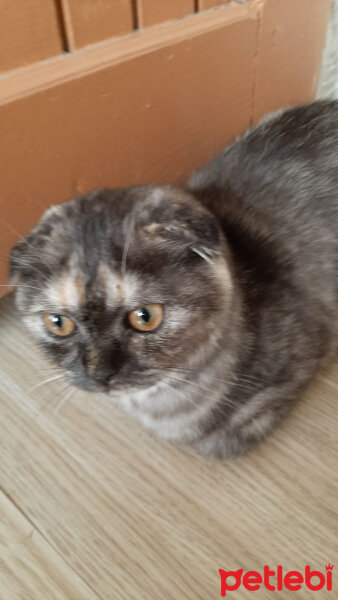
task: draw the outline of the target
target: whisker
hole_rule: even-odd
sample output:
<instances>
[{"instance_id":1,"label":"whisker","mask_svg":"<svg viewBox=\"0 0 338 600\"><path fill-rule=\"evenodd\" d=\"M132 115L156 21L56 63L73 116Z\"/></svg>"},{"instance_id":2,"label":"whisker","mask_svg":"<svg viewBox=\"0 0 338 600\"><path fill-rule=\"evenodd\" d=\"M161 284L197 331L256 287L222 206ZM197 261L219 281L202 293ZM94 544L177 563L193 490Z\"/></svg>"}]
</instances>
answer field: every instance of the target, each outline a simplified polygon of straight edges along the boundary
<instances>
[{"instance_id":1,"label":"whisker","mask_svg":"<svg viewBox=\"0 0 338 600\"><path fill-rule=\"evenodd\" d=\"M186 396L185 395L174 388L169 384L165 382L162 382L162 384L169 388L177 397L179 397L183 398L185 402L187 402L192 405L198 408L199 405L190 398Z\"/></svg>"},{"instance_id":2,"label":"whisker","mask_svg":"<svg viewBox=\"0 0 338 600\"><path fill-rule=\"evenodd\" d=\"M27 289L34 289L42 292L43 290L44 289L34 286L27 285L23 283L21 284L10 284L4 285L6 284L1 284L0 287L5 287L14 288L23 287Z\"/></svg>"},{"instance_id":3,"label":"whisker","mask_svg":"<svg viewBox=\"0 0 338 600\"><path fill-rule=\"evenodd\" d=\"M37 413L35 417L35 421L37 421L40 417L46 410L51 403L55 400L55 396L51 396L46 400L44 400L44 404L43 405ZM65 380L62 383L65 385L64 389L59 391L59 393L57 393L57 398L60 398L62 393L67 392L69 388L73 386Z\"/></svg>"},{"instance_id":4,"label":"whisker","mask_svg":"<svg viewBox=\"0 0 338 600\"><path fill-rule=\"evenodd\" d=\"M66 394L64 398L58 403L56 407L53 411L52 416L52 422L54 422L61 409L68 400L70 400L71 396L75 393L76 389L75 387L72 387L69 392L70 393Z\"/></svg>"},{"instance_id":5,"label":"whisker","mask_svg":"<svg viewBox=\"0 0 338 600\"><path fill-rule=\"evenodd\" d=\"M262 384L262 379L253 376L247 375L241 375L239 376L235 376L231 378L226 379L212 376L213 381L219 381L229 385L233 385L245 387L243 388L248 389L252 389L247 386L242 386L241 382L242 381L245 383L252 384L253 387L255 383L256 384ZM164 365L163 369L168 370L175 373L176 371L178 374L183 373L193 373L197 374L198 372L196 368L171 367L165 366Z\"/></svg>"},{"instance_id":6,"label":"whisker","mask_svg":"<svg viewBox=\"0 0 338 600\"><path fill-rule=\"evenodd\" d=\"M170 378L171 380L189 384L190 385L197 388L202 389L203 389L206 391L212 392L215 391L211 389L200 384L198 384L187 379L175 378L170 376Z\"/></svg>"},{"instance_id":7,"label":"whisker","mask_svg":"<svg viewBox=\"0 0 338 600\"><path fill-rule=\"evenodd\" d=\"M198 255L204 260L210 264L214 264L213 263L212 259L208 256L206 252L202 251L202 249L194 247L191 248L192 252L193 252Z\"/></svg>"},{"instance_id":8,"label":"whisker","mask_svg":"<svg viewBox=\"0 0 338 600\"><path fill-rule=\"evenodd\" d=\"M166 377L173 381L178 381L197 388L203 392L215 392L212 389L207 387L200 384L196 384L195 382L191 382L190 380L174 378L170 376ZM218 403L222 403L223 402L231 406L237 407L238 403L224 395L219 399ZM251 388L246 388L249 389Z\"/></svg>"},{"instance_id":9,"label":"whisker","mask_svg":"<svg viewBox=\"0 0 338 600\"><path fill-rule=\"evenodd\" d=\"M54 376L35 385L27 391L28 394L46 384L55 380L63 378L64 376L63 374L59 374L55 376Z\"/></svg>"},{"instance_id":10,"label":"whisker","mask_svg":"<svg viewBox=\"0 0 338 600\"><path fill-rule=\"evenodd\" d=\"M167 382L163 381L162 380L161 384L168 388L172 391L176 393L178 393L176 394L184 399L186 399L185 398L184 394L173 388Z\"/></svg>"},{"instance_id":11,"label":"whisker","mask_svg":"<svg viewBox=\"0 0 338 600\"><path fill-rule=\"evenodd\" d=\"M217 404L226 404L229 406L237 407L238 403L233 400L232 400L225 395L226 396L222 396L217 400ZM186 397L182 394L182 397L184 397L186 401L190 402L196 406L199 406L190 399ZM194 384L202 391L211 391L207 388ZM191 384L191 383L188 379L186 382L187 384ZM169 379L173 379L170 376L169 377ZM177 381L176 378L175 381Z\"/></svg>"}]
</instances>

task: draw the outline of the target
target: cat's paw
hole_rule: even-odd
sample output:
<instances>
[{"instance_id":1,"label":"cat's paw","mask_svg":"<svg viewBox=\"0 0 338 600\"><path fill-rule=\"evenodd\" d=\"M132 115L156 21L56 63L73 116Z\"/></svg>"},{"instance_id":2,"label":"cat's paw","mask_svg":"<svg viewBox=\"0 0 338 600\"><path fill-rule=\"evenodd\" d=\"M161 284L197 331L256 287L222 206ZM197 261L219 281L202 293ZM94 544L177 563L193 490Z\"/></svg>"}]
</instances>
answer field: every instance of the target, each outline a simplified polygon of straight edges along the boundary
<instances>
[{"instance_id":1,"label":"cat's paw","mask_svg":"<svg viewBox=\"0 0 338 600\"><path fill-rule=\"evenodd\" d=\"M225 429L221 429L212 432L196 442L194 445L200 454L219 459L229 459L238 457L246 453L255 445L264 439L264 437L257 437L250 435L246 436L241 434L241 432L230 432Z\"/></svg>"},{"instance_id":2,"label":"cat's paw","mask_svg":"<svg viewBox=\"0 0 338 600\"><path fill-rule=\"evenodd\" d=\"M238 408L227 422L217 427L195 443L195 447L201 454L219 458L234 458L244 454L267 438L290 409L297 395L293 385L270 387L252 397L249 401Z\"/></svg>"}]
</instances>

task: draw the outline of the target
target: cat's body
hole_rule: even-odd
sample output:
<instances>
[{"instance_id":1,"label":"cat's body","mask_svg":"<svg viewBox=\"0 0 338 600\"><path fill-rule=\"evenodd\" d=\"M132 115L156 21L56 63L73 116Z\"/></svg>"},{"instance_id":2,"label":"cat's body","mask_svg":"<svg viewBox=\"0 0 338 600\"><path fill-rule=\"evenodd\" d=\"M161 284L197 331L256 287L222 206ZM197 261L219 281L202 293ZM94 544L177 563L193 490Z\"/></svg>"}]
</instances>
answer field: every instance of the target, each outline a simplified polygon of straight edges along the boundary
<instances>
[{"instance_id":1,"label":"cat's body","mask_svg":"<svg viewBox=\"0 0 338 600\"><path fill-rule=\"evenodd\" d=\"M107 389L113 399L150 429L166 439L193 443L201 452L222 457L236 456L267 436L299 396L322 362L337 355L338 346L338 101L302 107L271 117L245 136L191 178L184 190L167 186L150 186L95 192L52 209L26 239L19 243L12 252L12 272L22 283L16 296L19 309L26 311L25 320L49 355L55 360L74 384L87 389ZM164 320L154 331L136 332L126 322L126 316L135 308L151 304L164 307ZM75 332L62 340L45 329L41 315L46 313L67 315L75 324Z\"/></svg>"}]
</instances>

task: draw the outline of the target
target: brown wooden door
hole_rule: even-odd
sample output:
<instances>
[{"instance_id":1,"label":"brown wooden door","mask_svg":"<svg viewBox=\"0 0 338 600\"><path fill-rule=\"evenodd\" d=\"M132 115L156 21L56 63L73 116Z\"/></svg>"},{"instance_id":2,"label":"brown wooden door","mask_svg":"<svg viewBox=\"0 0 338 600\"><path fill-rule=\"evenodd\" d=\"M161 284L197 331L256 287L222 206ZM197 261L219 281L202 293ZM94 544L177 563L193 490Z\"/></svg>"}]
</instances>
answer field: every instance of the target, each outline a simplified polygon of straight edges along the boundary
<instances>
[{"instance_id":1,"label":"brown wooden door","mask_svg":"<svg viewBox=\"0 0 338 600\"><path fill-rule=\"evenodd\" d=\"M2 74L0 81L0 252L0 278L2 285L7 279L7 256L11 245L33 225L46 207L93 188L152 182L180 182L266 112L284 106L305 102L314 97L331 4L330 0L252 0L240 4L208 0L163 0L159 11L159 0L54 0L0 0L0 67Z\"/></svg>"}]
</instances>

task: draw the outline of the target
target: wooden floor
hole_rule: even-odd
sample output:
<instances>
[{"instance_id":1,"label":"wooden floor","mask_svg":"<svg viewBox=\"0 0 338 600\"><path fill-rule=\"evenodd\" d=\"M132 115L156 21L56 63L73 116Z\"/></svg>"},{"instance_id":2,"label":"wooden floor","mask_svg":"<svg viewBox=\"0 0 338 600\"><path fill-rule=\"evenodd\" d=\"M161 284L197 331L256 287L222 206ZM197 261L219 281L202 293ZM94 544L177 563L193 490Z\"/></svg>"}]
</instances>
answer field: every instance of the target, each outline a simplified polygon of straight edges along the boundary
<instances>
[{"instance_id":1,"label":"wooden floor","mask_svg":"<svg viewBox=\"0 0 338 600\"><path fill-rule=\"evenodd\" d=\"M107 398L76 391L70 396L70 390L60 379L31 389L54 374L26 334L13 309L11 297L0 302L0 404L1 417L0 600L188 600L221 598L219 567L226 570L249 569L261 571L265 564L303 571L306 564L325 572L325 565L330 561L338 572L338 369L337 364L319 376L287 421L266 444L246 457L232 462L220 462L203 459L189 449L170 445L157 440L111 406ZM334 592L269 592L262 588L255 596L243 588L226 596L231 599L308 598L338 598L338 581L334 571Z\"/></svg>"}]
</instances>

